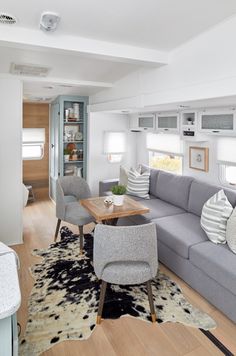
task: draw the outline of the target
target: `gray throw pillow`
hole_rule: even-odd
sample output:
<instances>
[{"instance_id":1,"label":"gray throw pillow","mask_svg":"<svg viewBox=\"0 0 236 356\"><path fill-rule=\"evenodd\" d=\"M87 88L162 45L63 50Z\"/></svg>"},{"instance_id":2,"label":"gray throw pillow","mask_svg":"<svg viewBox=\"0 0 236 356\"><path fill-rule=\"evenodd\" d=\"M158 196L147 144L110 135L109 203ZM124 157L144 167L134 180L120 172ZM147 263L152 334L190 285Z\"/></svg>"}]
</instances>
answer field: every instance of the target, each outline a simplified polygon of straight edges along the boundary
<instances>
[{"instance_id":1,"label":"gray throw pillow","mask_svg":"<svg viewBox=\"0 0 236 356\"><path fill-rule=\"evenodd\" d=\"M128 177L127 194L135 196L146 199L149 199L149 185L150 173L149 171L145 171L141 173L136 170L132 169L129 172Z\"/></svg>"},{"instance_id":2,"label":"gray throw pillow","mask_svg":"<svg viewBox=\"0 0 236 356\"><path fill-rule=\"evenodd\" d=\"M204 205L202 210L201 219L201 226L211 241L217 244L222 242L222 244L226 243L226 229L227 221L232 213L233 209L224 192L222 189L210 198Z\"/></svg>"},{"instance_id":3,"label":"gray throw pillow","mask_svg":"<svg viewBox=\"0 0 236 356\"><path fill-rule=\"evenodd\" d=\"M233 212L227 222L226 233L226 240L229 247L232 251L233 252L236 254L236 208L234 208Z\"/></svg>"}]
</instances>

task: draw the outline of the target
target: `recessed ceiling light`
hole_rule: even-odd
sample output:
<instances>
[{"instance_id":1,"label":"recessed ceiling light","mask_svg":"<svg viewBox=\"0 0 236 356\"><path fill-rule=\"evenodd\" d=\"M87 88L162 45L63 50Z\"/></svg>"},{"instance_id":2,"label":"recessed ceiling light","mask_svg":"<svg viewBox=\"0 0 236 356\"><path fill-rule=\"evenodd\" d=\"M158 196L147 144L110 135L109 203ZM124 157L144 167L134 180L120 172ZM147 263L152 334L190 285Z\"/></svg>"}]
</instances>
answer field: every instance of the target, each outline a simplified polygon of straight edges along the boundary
<instances>
[{"instance_id":1,"label":"recessed ceiling light","mask_svg":"<svg viewBox=\"0 0 236 356\"><path fill-rule=\"evenodd\" d=\"M15 24L17 21L16 17L10 14L4 13L0 13L0 23L5 24Z\"/></svg>"},{"instance_id":2,"label":"recessed ceiling light","mask_svg":"<svg viewBox=\"0 0 236 356\"><path fill-rule=\"evenodd\" d=\"M190 106L186 105L179 105L179 108L183 109L184 108L190 108Z\"/></svg>"}]
</instances>

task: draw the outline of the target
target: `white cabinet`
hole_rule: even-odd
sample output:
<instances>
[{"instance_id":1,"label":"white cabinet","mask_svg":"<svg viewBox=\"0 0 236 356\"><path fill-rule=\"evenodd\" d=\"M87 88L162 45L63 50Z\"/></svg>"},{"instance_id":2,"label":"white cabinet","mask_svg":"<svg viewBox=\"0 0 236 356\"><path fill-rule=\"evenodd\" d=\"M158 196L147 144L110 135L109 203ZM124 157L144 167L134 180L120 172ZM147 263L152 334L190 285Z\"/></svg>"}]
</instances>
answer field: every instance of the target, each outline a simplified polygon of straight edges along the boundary
<instances>
[{"instance_id":1,"label":"white cabinet","mask_svg":"<svg viewBox=\"0 0 236 356\"><path fill-rule=\"evenodd\" d=\"M130 129L133 131L154 131L155 129L155 115L153 114L135 114L130 116Z\"/></svg>"},{"instance_id":2,"label":"white cabinet","mask_svg":"<svg viewBox=\"0 0 236 356\"><path fill-rule=\"evenodd\" d=\"M156 119L156 130L160 132L179 132L179 114L175 114L169 113L171 114L157 114Z\"/></svg>"},{"instance_id":3,"label":"white cabinet","mask_svg":"<svg viewBox=\"0 0 236 356\"><path fill-rule=\"evenodd\" d=\"M233 110L222 110L212 111L208 110L210 111L203 111L199 113L199 131L207 134L228 136L235 136L236 134L236 120L235 111Z\"/></svg>"},{"instance_id":4,"label":"white cabinet","mask_svg":"<svg viewBox=\"0 0 236 356\"><path fill-rule=\"evenodd\" d=\"M181 135L181 139L185 141L195 142L206 141L206 136L198 131L198 113L195 111L185 111L181 113L180 121L181 123L181 129L180 131Z\"/></svg>"}]
</instances>

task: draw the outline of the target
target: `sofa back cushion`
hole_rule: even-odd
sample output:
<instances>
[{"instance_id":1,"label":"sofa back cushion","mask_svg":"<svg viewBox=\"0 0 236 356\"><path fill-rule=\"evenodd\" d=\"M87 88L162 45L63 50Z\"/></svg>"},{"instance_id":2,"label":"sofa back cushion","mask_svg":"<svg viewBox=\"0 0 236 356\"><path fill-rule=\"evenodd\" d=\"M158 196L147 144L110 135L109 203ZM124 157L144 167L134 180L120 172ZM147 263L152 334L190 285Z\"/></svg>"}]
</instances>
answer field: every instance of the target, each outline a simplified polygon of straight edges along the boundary
<instances>
[{"instance_id":1,"label":"sofa back cushion","mask_svg":"<svg viewBox=\"0 0 236 356\"><path fill-rule=\"evenodd\" d=\"M169 173L163 171L159 171L156 184L156 191L155 196L169 203L179 207L183 209L187 210L188 206L188 202L189 196L190 186L193 180L193 177L181 176Z\"/></svg>"},{"instance_id":2,"label":"sofa back cushion","mask_svg":"<svg viewBox=\"0 0 236 356\"><path fill-rule=\"evenodd\" d=\"M158 175L160 171L161 170L151 168L147 166L142 164L141 167L141 171L144 172L145 170L149 170L150 172L150 178L149 193L154 196L156 196L156 187Z\"/></svg>"},{"instance_id":3,"label":"sofa back cushion","mask_svg":"<svg viewBox=\"0 0 236 356\"><path fill-rule=\"evenodd\" d=\"M196 215L201 216L203 206L207 200L211 198L211 197L222 189L221 187L212 185L207 183L204 183L200 181L194 180L191 185L190 190L189 198L188 211ZM224 189L224 191L229 201L234 208L236 201L236 192L232 191L233 190Z\"/></svg>"}]
</instances>

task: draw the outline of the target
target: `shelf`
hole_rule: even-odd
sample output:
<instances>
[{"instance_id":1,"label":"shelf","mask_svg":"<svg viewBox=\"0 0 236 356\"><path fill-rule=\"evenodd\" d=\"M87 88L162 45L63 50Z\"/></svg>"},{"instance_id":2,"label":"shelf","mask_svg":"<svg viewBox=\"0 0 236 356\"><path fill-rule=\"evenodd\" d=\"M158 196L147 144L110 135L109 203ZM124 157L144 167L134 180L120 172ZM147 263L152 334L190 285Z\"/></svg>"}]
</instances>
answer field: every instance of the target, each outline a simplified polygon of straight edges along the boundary
<instances>
[{"instance_id":1,"label":"shelf","mask_svg":"<svg viewBox=\"0 0 236 356\"><path fill-rule=\"evenodd\" d=\"M73 140L75 141L63 141L64 144L73 143L84 143L84 141L79 141Z\"/></svg>"},{"instance_id":2,"label":"shelf","mask_svg":"<svg viewBox=\"0 0 236 356\"><path fill-rule=\"evenodd\" d=\"M82 163L85 161L81 160L71 160L69 161L64 161L65 164L78 163Z\"/></svg>"},{"instance_id":3,"label":"shelf","mask_svg":"<svg viewBox=\"0 0 236 356\"><path fill-rule=\"evenodd\" d=\"M65 124L63 125L73 125L82 124L85 122L83 121L73 121L69 122L67 121L62 122Z\"/></svg>"}]
</instances>

